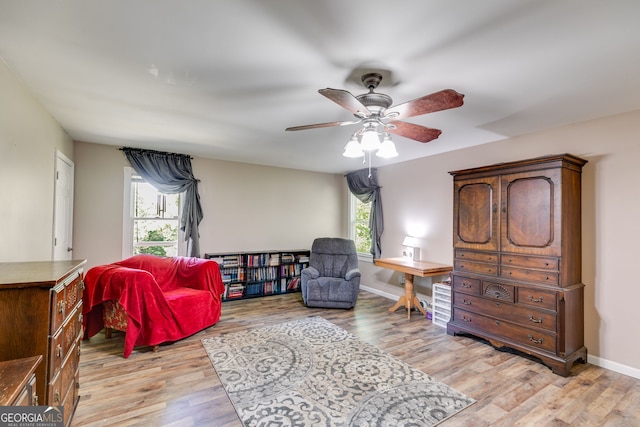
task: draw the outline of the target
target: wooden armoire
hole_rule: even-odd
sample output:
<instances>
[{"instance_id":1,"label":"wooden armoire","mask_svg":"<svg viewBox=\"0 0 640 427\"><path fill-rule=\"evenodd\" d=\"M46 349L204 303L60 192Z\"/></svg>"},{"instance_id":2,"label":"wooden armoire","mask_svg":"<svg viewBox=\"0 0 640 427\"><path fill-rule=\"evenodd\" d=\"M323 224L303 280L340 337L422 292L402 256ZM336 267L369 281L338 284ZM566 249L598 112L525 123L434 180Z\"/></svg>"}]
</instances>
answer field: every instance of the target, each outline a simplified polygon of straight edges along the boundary
<instances>
[{"instance_id":1,"label":"wooden armoire","mask_svg":"<svg viewBox=\"0 0 640 427\"><path fill-rule=\"evenodd\" d=\"M449 334L466 333L485 339L497 347L510 347L538 358L556 374L567 376L572 365L578 360L586 363L587 351L584 345L584 286L581 282L581 173L585 160L568 153L450 172L454 180L454 203L453 236L454 255L452 317L446 328Z\"/></svg>"}]
</instances>

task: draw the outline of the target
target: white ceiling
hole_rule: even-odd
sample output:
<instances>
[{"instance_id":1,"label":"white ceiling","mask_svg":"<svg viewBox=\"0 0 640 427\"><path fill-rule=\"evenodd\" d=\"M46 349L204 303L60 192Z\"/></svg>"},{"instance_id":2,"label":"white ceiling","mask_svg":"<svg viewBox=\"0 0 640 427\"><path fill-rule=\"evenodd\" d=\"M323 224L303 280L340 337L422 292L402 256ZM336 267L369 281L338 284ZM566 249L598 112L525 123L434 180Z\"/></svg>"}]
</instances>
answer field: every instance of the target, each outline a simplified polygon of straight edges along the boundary
<instances>
[{"instance_id":1,"label":"white ceiling","mask_svg":"<svg viewBox=\"0 0 640 427\"><path fill-rule=\"evenodd\" d=\"M353 115L316 92L321 88L340 88L356 94L367 92L357 81L359 68L389 70L389 74L377 91L390 95L396 105L448 87L466 95L464 106L406 120L444 131L438 140L425 144L393 136L400 156L392 160L374 158L373 165L389 164L595 118L640 109L640 0L397 0L391 1L364 0L0 0L0 56L74 140L154 149L220 159L342 174L362 167L361 160L345 158L340 155L355 126L284 132L290 126L352 119Z\"/></svg>"}]
</instances>

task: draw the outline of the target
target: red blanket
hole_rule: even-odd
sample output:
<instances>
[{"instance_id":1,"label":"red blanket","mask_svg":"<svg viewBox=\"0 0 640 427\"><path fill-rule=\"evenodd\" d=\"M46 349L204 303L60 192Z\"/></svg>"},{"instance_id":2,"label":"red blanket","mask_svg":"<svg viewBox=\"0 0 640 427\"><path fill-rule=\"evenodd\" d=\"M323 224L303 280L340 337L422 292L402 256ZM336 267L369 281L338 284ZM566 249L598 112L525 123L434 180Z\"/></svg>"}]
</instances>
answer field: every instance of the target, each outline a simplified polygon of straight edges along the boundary
<instances>
[{"instance_id":1,"label":"red blanket","mask_svg":"<svg viewBox=\"0 0 640 427\"><path fill-rule=\"evenodd\" d=\"M109 300L118 301L126 311L129 319L125 338L124 357L128 357L136 345L155 345L182 339L216 323L221 316L221 295L224 291L218 264L212 260L184 257L166 258L149 255L137 255L122 261L91 268L85 276L85 289L83 297L83 316L84 338L88 339L104 328L102 302Z\"/></svg>"}]
</instances>

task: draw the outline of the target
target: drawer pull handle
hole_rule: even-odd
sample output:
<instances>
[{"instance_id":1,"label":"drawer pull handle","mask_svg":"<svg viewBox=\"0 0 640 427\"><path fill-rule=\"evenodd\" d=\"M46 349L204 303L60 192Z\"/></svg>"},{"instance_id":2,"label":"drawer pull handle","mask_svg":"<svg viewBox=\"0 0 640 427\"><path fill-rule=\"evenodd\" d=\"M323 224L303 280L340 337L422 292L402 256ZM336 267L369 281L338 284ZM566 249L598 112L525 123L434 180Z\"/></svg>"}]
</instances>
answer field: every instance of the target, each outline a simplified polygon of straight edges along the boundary
<instances>
[{"instance_id":1,"label":"drawer pull handle","mask_svg":"<svg viewBox=\"0 0 640 427\"><path fill-rule=\"evenodd\" d=\"M500 292L496 291L495 293L495 297L497 298L501 298L501 296Z\"/></svg>"},{"instance_id":2,"label":"drawer pull handle","mask_svg":"<svg viewBox=\"0 0 640 427\"><path fill-rule=\"evenodd\" d=\"M471 288L471 285L467 284L466 282L462 282L462 287L467 288Z\"/></svg>"},{"instance_id":3,"label":"drawer pull handle","mask_svg":"<svg viewBox=\"0 0 640 427\"><path fill-rule=\"evenodd\" d=\"M57 389L54 394L54 402L60 402L60 393Z\"/></svg>"},{"instance_id":4,"label":"drawer pull handle","mask_svg":"<svg viewBox=\"0 0 640 427\"><path fill-rule=\"evenodd\" d=\"M543 300L543 298L541 297L536 298L538 299L533 299L535 298L531 295L529 295L528 299L533 302L537 303L541 303Z\"/></svg>"},{"instance_id":5,"label":"drawer pull handle","mask_svg":"<svg viewBox=\"0 0 640 427\"><path fill-rule=\"evenodd\" d=\"M56 348L56 353L58 358L62 357L62 348L60 344L58 344Z\"/></svg>"},{"instance_id":6,"label":"drawer pull handle","mask_svg":"<svg viewBox=\"0 0 640 427\"><path fill-rule=\"evenodd\" d=\"M498 327L500 324L500 322L496 320L495 323Z\"/></svg>"},{"instance_id":7,"label":"drawer pull handle","mask_svg":"<svg viewBox=\"0 0 640 427\"><path fill-rule=\"evenodd\" d=\"M39 406L38 403L38 395L34 392L33 391L32 396L33 405L38 406Z\"/></svg>"},{"instance_id":8,"label":"drawer pull handle","mask_svg":"<svg viewBox=\"0 0 640 427\"><path fill-rule=\"evenodd\" d=\"M536 319L531 315L530 314L529 319L530 321L534 323L542 323L543 319L543 318L540 317Z\"/></svg>"},{"instance_id":9,"label":"drawer pull handle","mask_svg":"<svg viewBox=\"0 0 640 427\"><path fill-rule=\"evenodd\" d=\"M543 338L535 339L534 339L532 335L528 335L528 340L536 344L541 344L543 342Z\"/></svg>"},{"instance_id":10,"label":"drawer pull handle","mask_svg":"<svg viewBox=\"0 0 640 427\"><path fill-rule=\"evenodd\" d=\"M65 304L64 301L62 301L58 303L58 311L59 313L63 313Z\"/></svg>"},{"instance_id":11,"label":"drawer pull handle","mask_svg":"<svg viewBox=\"0 0 640 427\"><path fill-rule=\"evenodd\" d=\"M472 301L471 300L463 299L463 304L468 305L472 305Z\"/></svg>"},{"instance_id":12,"label":"drawer pull handle","mask_svg":"<svg viewBox=\"0 0 640 427\"><path fill-rule=\"evenodd\" d=\"M464 316L463 315L462 320L466 322L471 322L471 318L466 316Z\"/></svg>"},{"instance_id":13,"label":"drawer pull handle","mask_svg":"<svg viewBox=\"0 0 640 427\"><path fill-rule=\"evenodd\" d=\"M80 289L83 290L85 289L85 284L83 280L79 282Z\"/></svg>"}]
</instances>

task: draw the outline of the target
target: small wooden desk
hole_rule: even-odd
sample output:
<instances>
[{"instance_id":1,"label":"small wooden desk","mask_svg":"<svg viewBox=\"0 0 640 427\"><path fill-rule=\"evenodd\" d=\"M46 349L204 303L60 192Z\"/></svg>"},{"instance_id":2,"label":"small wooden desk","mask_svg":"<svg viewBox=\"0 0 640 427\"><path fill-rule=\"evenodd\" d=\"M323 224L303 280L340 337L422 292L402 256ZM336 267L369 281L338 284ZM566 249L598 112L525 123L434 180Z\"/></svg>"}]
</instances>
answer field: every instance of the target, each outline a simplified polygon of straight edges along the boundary
<instances>
[{"instance_id":1,"label":"small wooden desk","mask_svg":"<svg viewBox=\"0 0 640 427\"><path fill-rule=\"evenodd\" d=\"M405 273L405 294L399 298L398 302L393 307L389 309L389 312L393 312L403 305L407 308L408 318L410 318L412 305L416 307L426 316L426 312L420 304L418 299L415 295L413 281L414 276L422 277L447 274L452 271L453 267L448 265L425 261L415 261L402 257L395 258L386 258L374 260L375 265L381 267Z\"/></svg>"}]
</instances>

